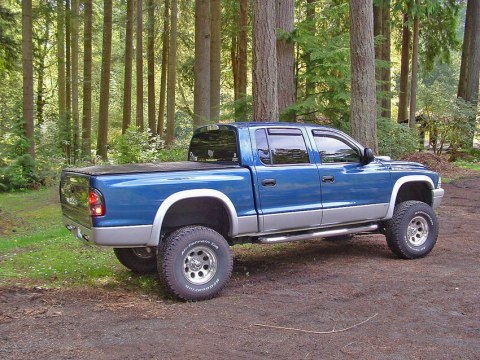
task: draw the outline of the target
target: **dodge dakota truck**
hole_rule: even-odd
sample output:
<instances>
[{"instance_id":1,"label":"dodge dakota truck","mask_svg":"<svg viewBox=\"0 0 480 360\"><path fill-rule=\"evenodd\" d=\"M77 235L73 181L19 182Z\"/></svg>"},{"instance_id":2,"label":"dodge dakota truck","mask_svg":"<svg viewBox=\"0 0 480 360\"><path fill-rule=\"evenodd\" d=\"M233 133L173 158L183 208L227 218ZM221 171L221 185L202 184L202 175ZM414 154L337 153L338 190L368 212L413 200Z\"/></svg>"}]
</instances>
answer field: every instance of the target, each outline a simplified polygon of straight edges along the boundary
<instances>
[{"instance_id":1,"label":"dodge dakota truck","mask_svg":"<svg viewBox=\"0 0 480 360\"><path fill-rule=\"evenodd\" d=\"M439 175L418 163L393 161L385 157L375 157L372 150L363 146L349 136L333 128L306 124L270 123L231 123L200 127L194 132L188 152L188 162L95 166L64 170L61 175L60 194L64 225L79 239L89 244L112 247L118 260L128 268L137 273L158 272L161 284L176 297L186 300L205 300L217 295L230 278L233 264L231 245L248 242L266 244L367 233L383 233L390 250L400 258L411 259L423 257L431 251L437 240L439 225L434 209L440 205L444 193Z\"/></svg>"}]
</instances>

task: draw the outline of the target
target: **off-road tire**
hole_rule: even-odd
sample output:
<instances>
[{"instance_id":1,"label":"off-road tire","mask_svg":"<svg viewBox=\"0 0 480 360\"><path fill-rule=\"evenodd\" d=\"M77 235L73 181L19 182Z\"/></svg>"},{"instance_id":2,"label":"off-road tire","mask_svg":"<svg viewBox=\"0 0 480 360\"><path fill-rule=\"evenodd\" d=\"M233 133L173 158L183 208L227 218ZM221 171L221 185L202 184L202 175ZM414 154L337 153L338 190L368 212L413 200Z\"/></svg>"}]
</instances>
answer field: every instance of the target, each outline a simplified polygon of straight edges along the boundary
<instances>
[{"instance_id":1,"label":"off-road tire","mask_svg":"<svg viewBox=\"0 0 480 360\"><path fill-rule=\"evenodd\" d=\"M231 250L225 238L217 232L204 226L188 226L179 229L167 236L159 246L157 252L157 267L160 280L165 289L179 299L190 301L199 301L213 298L221 291L228 281L231 275L233 266L233 258Z\"/></svg>"},{"instance_id":2,"label":"off-road tire","mask_svg":"<svg viewBox=\"0 0 480 360\"><path fill-rule=\"evenodd\" d=\"M135 273L140 274L152 273L157 271L156 250L151 248L113 248L114 252L118 260L126 267Z\"/></svg>"},{"instance_id":3,"label":"off-road tire","mask_svg":"<svg viewBox=\"0 0 480 360\"><path fill-rule=\"evenodd\" d=\"M426 256L434 247L438 237L439 225L437 217L434 211L428 204L418 201L406 201L396 205L392 218L385 223L385 230L387 243L391 251L399 257L405 259L414 259Z\"/></svg>"}]
</instances>

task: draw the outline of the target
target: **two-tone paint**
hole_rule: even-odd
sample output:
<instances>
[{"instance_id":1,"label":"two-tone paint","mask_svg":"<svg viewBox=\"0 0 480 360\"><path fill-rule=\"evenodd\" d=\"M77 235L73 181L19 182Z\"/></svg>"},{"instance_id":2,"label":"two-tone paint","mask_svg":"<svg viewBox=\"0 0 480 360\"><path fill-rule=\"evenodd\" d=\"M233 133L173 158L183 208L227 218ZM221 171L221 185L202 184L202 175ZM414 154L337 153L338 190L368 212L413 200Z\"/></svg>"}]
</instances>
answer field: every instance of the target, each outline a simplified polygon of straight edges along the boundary
<instances>
[{"instance_id":1,"label":"two-tone paint","mask_svg":"<svg viewBox=\"0 0 480 360\"><path fill-rule=\"evenodd\" d=\"M398 194L403 185L409 183L421 183L428 187L430 204L434 209L439 206L443 195L439 175L420 164L377 159L365 165L361 162L345 163L323 163L315 144L315 137L319 134L329 134L340 138L363 154L365 148L348 136L334 129L312 125L276 123L236 123L223 126L236 133L239 158L239 165L226 168L184 171L118 173L86 176L84 169L65 170L63 176L77 176L89 182L89 187L99 190L105 199L106 212L104 216L90 218L90 222L80 221L64 212L64 223L78 237L99 245L119 247L156 246L161 240L165 215L177 202L185 199L206 198L215 199L223 205L228 217L228 238L247 237L256 238L275 233L321 230L347 225L371 224L391 218ZM259 159L255 141L255 130L264 128L285 128L300 129L308 150L309 162L304 164L286 165L266 165Z\"/></svg>"}]
</instances>

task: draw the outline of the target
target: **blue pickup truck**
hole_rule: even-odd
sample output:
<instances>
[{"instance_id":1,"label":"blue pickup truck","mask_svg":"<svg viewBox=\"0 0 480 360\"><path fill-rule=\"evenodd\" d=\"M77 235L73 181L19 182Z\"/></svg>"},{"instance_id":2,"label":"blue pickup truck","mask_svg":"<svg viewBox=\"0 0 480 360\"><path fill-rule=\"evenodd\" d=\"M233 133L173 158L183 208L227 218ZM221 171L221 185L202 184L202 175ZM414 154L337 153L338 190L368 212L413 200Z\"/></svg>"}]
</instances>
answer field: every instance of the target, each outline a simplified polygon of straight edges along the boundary
<instances>
[{"instance_id":1,"label":"blue pickup truck","mask_svg":"<svg viewBox=\"0 0 480 360\"><path fill-rule=\"evenodd\" d=\"M419 258L428 254L436 243L439 225L434 209L438 207L444 194L440 176L418 163L394 161L384 157L375 157L371 149L364 147L346 134L332 128L306 124L268 123L231 123L200 127L193 134L186 162L89 167L63 170L61 177L60 193L64 224L76 237L90 244L112 247L119 261L134 272L141 273L157 271L162 284L176 297L186 300L204 300L216 296L230 278L233 264L231 245L247 242L269 244L318 238L336 237L362 233L385 233L388 246L399 257L409 259Z\"/></svg>"}]
</instances>

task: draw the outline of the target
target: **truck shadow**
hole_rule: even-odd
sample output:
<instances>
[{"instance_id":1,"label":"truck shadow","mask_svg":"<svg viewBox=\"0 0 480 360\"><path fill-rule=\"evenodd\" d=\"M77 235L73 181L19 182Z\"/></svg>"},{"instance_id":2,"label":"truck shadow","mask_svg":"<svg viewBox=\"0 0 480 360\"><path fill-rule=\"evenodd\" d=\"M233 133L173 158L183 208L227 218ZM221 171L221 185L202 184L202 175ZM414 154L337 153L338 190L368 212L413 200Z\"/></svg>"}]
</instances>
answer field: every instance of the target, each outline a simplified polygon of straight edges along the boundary
<instances>
[{"instance_id":1,"label":"truck shadow","mask_svg":"<svg viewBox=\"0 0 480 360\"><path fill-rule=\"evenodd\" d=\"M234 246L233 250L234 254L234 276L248 276L267 272L272 274L286 271L291 272L301 271L305 265L318 265L324 267L330 267L342 266L348 263L356 263L367 260L386 261L397 259L389 250L383 235L370 235L366 236L357 236L348 240L327 241L322 239L272 245L251 244Z\"/></svg>"}]
</instances>

